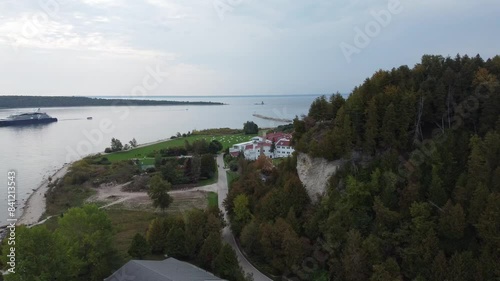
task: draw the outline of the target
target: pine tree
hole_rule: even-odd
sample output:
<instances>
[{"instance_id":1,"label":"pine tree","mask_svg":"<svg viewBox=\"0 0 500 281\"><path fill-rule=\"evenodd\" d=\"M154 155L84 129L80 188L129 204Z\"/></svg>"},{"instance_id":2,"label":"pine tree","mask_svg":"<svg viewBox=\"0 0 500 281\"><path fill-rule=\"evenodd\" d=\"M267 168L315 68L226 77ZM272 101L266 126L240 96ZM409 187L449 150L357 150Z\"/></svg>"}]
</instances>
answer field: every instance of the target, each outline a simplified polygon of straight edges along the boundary
<instances>
[{"instance_id":1,"label":"pine tree","mask_svg":"<svg viewBox=\"0 0 500 281\"><path fill-rule=\"evenodd\" d=\"M463 237L466 224L466 220L464 211L460 204L453 205L450 200L449 200L443 208L443 212L440 214L439 223L439 229L441 234L446 237L450 239L459 239Z\"/></svg>"},{"instance_id":2,"label":"pine tree","mask_svg":"<svg viewBox=\"0 0 500 281\"><path fill-rule=\"evenodd\" d=\"M377 143L378 134L379 126L378 121L378 117L375 97L368 103L368 107L366 111L367 120L365 126L365 140L364 144L365 144L364 148L367 154L371 154L375 151Z\"/></svg>"},{"instance_id":3,"label":"pine tree","mask_svg":"<svg viewBox=\"0 0 500 281\"><path fill-rule=\"evenodd\" d=\"M488 198L487 202L486 207L480 217L477 225L476 226L479 232L479 235L485 242L500 248L500 193L491 193Z\"/></svg>"},{"instance_id":4,"label":"pine tree","mask_svg":"<svg viewBox=\"0 0 500 281\"><path fill-rule=\"evenodd\" d=\"M232 248L228 244L224 244L221 249L214 261L214 273L218 276L229 280L242 281L244 280L244 276L242 268L239 265L238 260L236 254Z\"/></svg>"},{"instance_id":5,"label":"pine tree","mask_svg":"<svg viewBox=\"0 0 500 281\"><path fill-rule=\"evenodd\" d=\"M129 248L128 253L131 257L135 258L142 259L151 253L151 248L148 243L144 236L138 233L134 236L134 237Z\"/></svg>"},{"instance_id":6,"label":"pine tree","mask_svg":"<svg viewBox=\"0 0 500 281\"><path fill-rule=\"evenodd\" d=\"M446 200L448 197L443 187L443 183L441 179L441 171L440 164L433 164L432 167L432 173L431 178L432 176L431 184L429 188L429 198L432 202L438 206L443 206L446 202Z\"/></svg>"},{"instance_id":7,"label":"pine tree","mask_svg":"<svg viewBox=\"0 0 500 281\"><path fill-rule=\"evenodd\" d=\"M400 273L400 269L398 264L394 258L388 258L384 263L376 265L373 266L373 273L370 279L370 281L399 281L403 280L401 275Z\"/></svg>"},{"instance_id":8,"label":"pine tree","mask_svg":"<svg viewBox=\"0 0 500 281\"><path fill-rule=\"evenodd\" d=\"M397 144L396 131L398 122L397 121L397 116L395 107L393 103L391 103L386 107L384 116L380 133L385 147L390 148L397 148L398 142Z\"/></svg>"},{"instance_id":9,"label":"pine tree","mask_svg":"<svg viewBox=\"0 0 500 281\"><path fill-rule=\"evenodd\" d=\"M161 219L157 218L155 218L150 222L147 233L146 234L147 241L151 247L151 251L154 253L163 253L165 245L166 237L164 234L163 224Z\"/></svg>"},{"instance_id":10,"label":"pine tree","mask_svg":"<svg viewBox=\"0 0 500 281\"><path fill-rule=\"evenodd\" d=\"M176 226L169 231L169 232L166 238L165 249L166 254L175 258L182 258L186 257L186 244L185 235L184 231L180 228Z\"/></svg>"},{"instance_id":11,"label":"pine tree","mask_svg":"<svg viewBox=\"0 0 500 281\"><path fill-rule=\"evenodd\" d=\"M437 254L435 258L432 267L432 280L446 280L448 272L447 260L445 255L443 251L439 251L438 256Z\"/></svg>"},{"instance_id":12,"label":"pine tree","mask_svg":"<svg viewBox=\"0 0 500 281\"><path fill-rule=\"evenodd\" d=\"M346 244L343 255L342 260L343 267L346 280L351 281L362 280L366 280L368 275L367 264L367 257L365 252L361 246L362 241L361 234L356 230L352 230L348 232Z\"/></svg>"},{"instance_id":13,"label":"pine tree","mask_svg":"<svg viewBox=\"0 0 500 281\"><path fill-rule=\"evenodd\" d=\"M473 280L474 272L474 266L473 268L474 261L472 253L467 251L468 252L456 253L451 257L449 261L448 274L448 280L459 281L466 281Z\"/></svg>"},{"instance_id":14,"label":"pine tree","mask_svg":"<svg viewBox=\"0 0 500 281\"><path fill-rule=\"evenodd\" d=\"M205 240L202 246L197 258L198 262L201 266L203 268L209 271L213 271L213 262L215 258L220 251L221 250L222 244L220 233L216 232L212 232Z\"/></svg>"}]
</instances>

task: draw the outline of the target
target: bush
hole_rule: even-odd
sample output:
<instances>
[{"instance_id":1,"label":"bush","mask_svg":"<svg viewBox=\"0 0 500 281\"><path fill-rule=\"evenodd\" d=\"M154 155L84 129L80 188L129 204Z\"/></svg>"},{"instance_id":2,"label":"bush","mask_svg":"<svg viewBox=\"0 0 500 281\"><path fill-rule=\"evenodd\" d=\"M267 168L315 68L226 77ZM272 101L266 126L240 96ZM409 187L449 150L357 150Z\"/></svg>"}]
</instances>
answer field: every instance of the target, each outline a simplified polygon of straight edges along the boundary
<instances>
[{"instance_id":1,"label":"bush","mask_svg":"<svg viewBox=\"0 0 500 281\"><path fill-rule=\"evenodd\" d=\"M258 134L259 129L257 124L256 124L252 121L246 121L248 122L244 123L244 127L243 130L245 134Z\"/></svg>"}]
</instances>

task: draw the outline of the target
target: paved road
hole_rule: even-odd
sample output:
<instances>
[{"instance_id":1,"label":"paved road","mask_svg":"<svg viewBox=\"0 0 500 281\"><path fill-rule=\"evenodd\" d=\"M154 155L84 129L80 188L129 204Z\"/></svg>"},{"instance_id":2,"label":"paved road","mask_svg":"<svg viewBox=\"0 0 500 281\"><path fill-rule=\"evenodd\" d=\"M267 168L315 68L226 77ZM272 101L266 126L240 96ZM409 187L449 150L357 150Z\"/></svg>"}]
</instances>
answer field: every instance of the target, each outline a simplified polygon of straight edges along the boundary
<instances>
[{"instance_id":1,"label":"paved road","mask_svg":"<svg viewBox=\"0 0 500 281\"><path fill-rule=\"evenodd\" d=\"M255 268L244 256L237 245L233 235L230 230L229 225L223 229L223 237L224 241L230 245L235 251L237 255L240 264L245 272L253 275L254 281L272 281L272 280ZM226 171L224 167L223 157L222 154L217 157L217 163L219 168L218 175L218 180L217 184L218 188L218 196L219 208L223 211L226 221L229 222L225 209L222 203L226 197L228 192L228 187L227 182Z\"/></svg>"}]
</instances>

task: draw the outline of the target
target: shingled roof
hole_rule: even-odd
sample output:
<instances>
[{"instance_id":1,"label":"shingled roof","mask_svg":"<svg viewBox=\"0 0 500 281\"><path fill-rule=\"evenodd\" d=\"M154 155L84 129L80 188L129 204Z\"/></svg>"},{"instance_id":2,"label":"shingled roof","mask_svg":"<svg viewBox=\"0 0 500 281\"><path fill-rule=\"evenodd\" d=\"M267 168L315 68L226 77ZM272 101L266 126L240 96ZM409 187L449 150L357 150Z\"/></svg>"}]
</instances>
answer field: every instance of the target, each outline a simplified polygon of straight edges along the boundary
<instances>
[{"instance_id":1,"label":"shingled roof","mask_svg":"<svg viewBox=\"0 0 500 281\"><path fill-rule=\"evenodd\" d=\"M103 280L106 281L129 281L133 280L150 281L193 281L224 280L217 277L211 273L206 271L186 262L180 261L174 258L168 258L162 261L140 260L132 260L127 263L109 277Z\"/></svg>"}]
</instances>

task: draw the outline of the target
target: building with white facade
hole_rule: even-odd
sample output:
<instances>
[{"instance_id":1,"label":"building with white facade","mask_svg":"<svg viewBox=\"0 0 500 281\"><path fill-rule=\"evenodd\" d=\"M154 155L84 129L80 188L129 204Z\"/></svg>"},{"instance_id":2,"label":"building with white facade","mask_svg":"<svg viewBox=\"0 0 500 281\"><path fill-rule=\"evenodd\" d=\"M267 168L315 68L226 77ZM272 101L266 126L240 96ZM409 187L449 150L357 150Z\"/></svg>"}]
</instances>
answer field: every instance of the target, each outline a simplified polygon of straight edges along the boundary
<instances>
[{"instance_id":1,"label":"building with white facade","mask_svg":"<svg viewBox=\"0 0 500 281\"><path fill-rule=\"evenodd\" d=\"M249 160L256 160L260 155L264 155L270 158L278 158L287 157L291 156L294 151L293 147L291 145L291 134L278 133L266 134L266 138L258 137L253 137L250 141L233 145L229 150L230 154L234 157L236 157L243 153L244 157ZM273 152L271 152L272 142L276 143L275 144L275 148Z\"/></svg>"}]
</instances>

